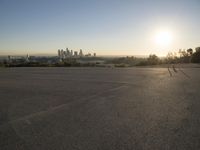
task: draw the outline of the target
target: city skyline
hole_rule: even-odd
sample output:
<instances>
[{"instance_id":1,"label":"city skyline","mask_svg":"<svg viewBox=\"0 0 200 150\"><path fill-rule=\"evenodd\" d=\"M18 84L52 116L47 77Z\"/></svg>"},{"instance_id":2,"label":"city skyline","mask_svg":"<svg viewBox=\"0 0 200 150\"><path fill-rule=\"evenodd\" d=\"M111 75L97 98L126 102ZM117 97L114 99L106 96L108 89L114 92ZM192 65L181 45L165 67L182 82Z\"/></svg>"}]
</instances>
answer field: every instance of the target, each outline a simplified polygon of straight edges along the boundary
<instances>
[{"instance_id":1,"label":"city skyline","mask_svg":"<svg viewBox=\"0 0 200 150\"><path fill-rule=\"evenodd\" d=\"M56 50L60 47L70 47L75 50L84 49L86 53L93 51L100 55L147 55L153 53L157 54L159 56L164 56L170 51L176 51L180 49L194 48L198 46L200 40L199 36L200 32L199 28L200 24L200 0L178 0L174 1L170 0L166 1L152 0L153 1L143 0L128 0L124 1L116 0L101 0L103 1L91 0L82 1L78 0L73 1L71 0L45 0L41 1L37 0L33 1L29 0L20 0L16 1L10 0L2 0L0 3L0 17L1 21L0 36L0 55L31 54L43 54L56 55Z\"/></svg>"}]
</instances>

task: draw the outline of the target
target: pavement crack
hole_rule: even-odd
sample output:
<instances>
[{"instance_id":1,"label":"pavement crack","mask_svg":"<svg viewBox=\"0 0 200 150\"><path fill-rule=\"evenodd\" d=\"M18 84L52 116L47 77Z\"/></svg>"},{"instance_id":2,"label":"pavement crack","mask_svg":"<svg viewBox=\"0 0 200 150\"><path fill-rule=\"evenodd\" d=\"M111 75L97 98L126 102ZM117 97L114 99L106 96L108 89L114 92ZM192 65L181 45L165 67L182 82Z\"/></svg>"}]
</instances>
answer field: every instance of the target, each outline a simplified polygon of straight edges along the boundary
<instances>
[{"instance_id":1,"label":"pavement crack","mask_svg":"<svg viewBox=\"0 0 200 150\"><path fill-rule=\"evenodd\" d=\"M175 65L172 65L173 70L176 74L178 72L175 67Z\"/></svg>"},{"instance_id":2,"label":"pavement crack","mask_svg":"<svg viewBox=\"0 0 200 150\"><path fill-rule=\"evenodd\" d=\"M168 65L168 71L171 78L172 76L172 74L170 70L170 67Z\"/></svg>"},{"instance_id":3,"label":"pavement crack","mask_svg":"<svg viewBox=\"0 0 200 150\"><path fill-rule=\"evenodd\" d=\"M179 69L182 74L188 78L190 78L190 76L186 74L183 70L179 68Z\"/></svg>"}]
</instances>

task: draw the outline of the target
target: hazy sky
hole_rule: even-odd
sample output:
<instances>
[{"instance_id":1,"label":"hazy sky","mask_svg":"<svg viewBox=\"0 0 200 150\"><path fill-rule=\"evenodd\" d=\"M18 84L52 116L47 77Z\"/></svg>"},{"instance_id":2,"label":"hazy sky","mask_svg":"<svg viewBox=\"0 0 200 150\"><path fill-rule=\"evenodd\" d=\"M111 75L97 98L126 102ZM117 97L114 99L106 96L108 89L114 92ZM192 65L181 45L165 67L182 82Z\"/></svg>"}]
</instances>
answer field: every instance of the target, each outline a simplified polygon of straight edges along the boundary
<instances>
[{"instance_id":1,"label":"hazy sky","mask_svg":"<svg viewBox=\"0 0 200 150\"><path fill-rule=\"evenodd\" d=\"M159 55L165 55L169 51L174 51L180 48L194 48L200 45L200 0L0 0L0 54L24 54L28 53L32 54L53 53L57 54L57 49L63 48L64 50L67 47L71 49L78 50L81 48L86 51L97 52L97 54L106 55L147 55L151 53L155 53ZM173 37L171 44L163 46L156 44L155 39L156 34L161 31L169 31Z\"/></svg>"}]
</instances>

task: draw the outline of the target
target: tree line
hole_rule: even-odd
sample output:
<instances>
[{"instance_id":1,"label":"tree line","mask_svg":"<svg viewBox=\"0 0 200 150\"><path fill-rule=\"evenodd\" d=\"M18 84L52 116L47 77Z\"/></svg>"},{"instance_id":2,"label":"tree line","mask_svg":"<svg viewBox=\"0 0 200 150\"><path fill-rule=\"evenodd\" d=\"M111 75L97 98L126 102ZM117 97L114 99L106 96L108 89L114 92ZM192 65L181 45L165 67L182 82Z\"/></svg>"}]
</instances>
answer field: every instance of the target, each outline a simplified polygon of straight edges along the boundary
<instances>
[{"instance_id":1,"label":"tree line","mask_svg":"<svg viewBox=\"0 0 200 150\"><path fill-rule=\"evenodd\" d=\"M192 48L190 48L186 50L181 50L181 49L177 52L171 53L173 52L169 52L165 58L160 58L155 54L150 54L149 57L145 58L140 58L132 56L130 57L126 56L128 57L115 58L107 61L106 63L110 64L114 64L117 67L135 66L143 66L154 65L167 64L184 63L200 63L200 47L196 47L194 52Z\"/></svg>"},{"instance_id":2,"label":"tree line","mask_svg":"<svg viewBox=\"0 0 200 150\"><path fill-rule=\"evenodd\" d=\"M190 48L186 50L181 50L181 49L176 53L177 52L173 53L168 53L166 60L167 58L167 62L172 63L200 63L200 47L196 47L194 52L193 49Z\"/></svg>"}]
</instances>

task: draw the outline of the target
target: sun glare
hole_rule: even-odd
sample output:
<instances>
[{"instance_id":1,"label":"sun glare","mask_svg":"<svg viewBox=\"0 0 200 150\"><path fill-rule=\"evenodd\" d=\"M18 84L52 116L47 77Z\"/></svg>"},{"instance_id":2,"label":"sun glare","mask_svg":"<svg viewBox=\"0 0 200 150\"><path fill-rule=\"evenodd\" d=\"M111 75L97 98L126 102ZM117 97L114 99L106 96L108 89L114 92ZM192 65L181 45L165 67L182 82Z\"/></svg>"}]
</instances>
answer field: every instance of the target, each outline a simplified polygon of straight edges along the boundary
<instances>
[{"instance_id":1,"label":"sun glare","mask_svg":"<svg viewBox=\"0 0 200 150\"><path fill-rule=\"evenodd\" d=\"M156 34L155 38L155 41L157 45L162 46L168 46L172 43L173 37L171 32L167 31L160 31Z\"/></svg>"}]
</instances>

